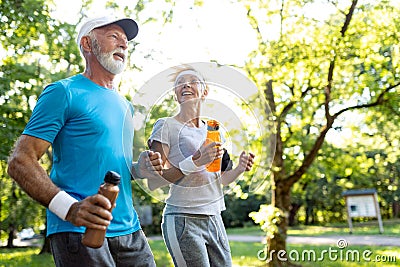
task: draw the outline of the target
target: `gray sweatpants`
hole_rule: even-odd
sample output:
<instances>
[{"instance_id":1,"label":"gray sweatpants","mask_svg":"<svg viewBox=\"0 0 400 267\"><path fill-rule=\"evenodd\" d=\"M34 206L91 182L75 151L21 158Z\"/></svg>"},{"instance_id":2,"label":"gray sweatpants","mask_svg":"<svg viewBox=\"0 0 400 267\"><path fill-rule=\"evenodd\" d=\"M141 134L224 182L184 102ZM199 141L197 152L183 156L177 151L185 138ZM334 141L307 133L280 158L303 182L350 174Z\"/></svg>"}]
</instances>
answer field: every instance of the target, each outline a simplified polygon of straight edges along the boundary
<instances>
[{"instance_id":1,"label":"gray sweatpants","mask_svg":"<svg viewBox=\"0 0 400 267\"><path fill-rule=\"evenodd\" d=\"M102 247L95 249L84 246L81 242L82 234L69 232L65 233L52 234L49 237L54 260L57 267L104 267L123 267L127 266L144 267L155 267L154 257L142 229L131 234L117 237L107 238L106 239Z\"/></svg>"},{"instance_id":2,"label":"gray sweatpants","mask_svg":"<svg viewBox=\"0 0 400 267\"><path fill-rule=\"evenodd\" d=\"M164 241L173 259L175 266L180 267L227 267L232 266L232 263L229 244L221 216L219 215L207 215L185 214L179 214L163 215L162 230Z\"/></svg>"}]
</instances>

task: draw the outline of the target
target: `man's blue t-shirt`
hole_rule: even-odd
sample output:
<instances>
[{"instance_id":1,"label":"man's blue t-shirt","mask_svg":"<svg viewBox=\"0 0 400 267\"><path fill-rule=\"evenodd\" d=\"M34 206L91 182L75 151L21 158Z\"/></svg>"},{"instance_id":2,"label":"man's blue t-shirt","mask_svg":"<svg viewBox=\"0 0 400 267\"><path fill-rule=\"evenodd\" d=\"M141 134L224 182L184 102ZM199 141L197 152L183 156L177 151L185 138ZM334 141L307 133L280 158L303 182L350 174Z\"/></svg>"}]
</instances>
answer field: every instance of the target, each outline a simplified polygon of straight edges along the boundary
<instances>
[{"instance_id":1,"label":"man's blue t-shirt","mask_svg":"<svg viewBox=\"0 0 400 267\"><path fill-rule=\"evenodd\" d=\"M133 137L133 108L131 104L114 90L111 90L96 84L81 74L56 82L46 87L40 96L23 134L33 136L47 141L52 144L53 158L53 164L50 177L56 185L78 200L97 193L99 186L103 183L106 172L110 170L121 174L120 191L115 208L112 212L113 219L107 230L107 237L129 234L140 229L140 225L137 214L133 207L130 170L132 159ZM70 223L62 220L58 216L47 210L47 235L60 232L84 232L85 227L76 227Z\"/></svg>"}]
</instances>

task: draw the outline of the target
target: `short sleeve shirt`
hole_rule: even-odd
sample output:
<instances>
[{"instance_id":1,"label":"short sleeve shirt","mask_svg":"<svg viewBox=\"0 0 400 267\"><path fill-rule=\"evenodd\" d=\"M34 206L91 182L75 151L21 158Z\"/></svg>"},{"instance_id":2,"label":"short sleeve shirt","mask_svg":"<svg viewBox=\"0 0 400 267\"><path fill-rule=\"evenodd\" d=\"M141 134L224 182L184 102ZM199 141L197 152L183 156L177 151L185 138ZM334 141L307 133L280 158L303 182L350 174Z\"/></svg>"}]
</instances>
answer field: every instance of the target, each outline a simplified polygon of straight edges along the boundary
<instances>
[{"instance_id":1,"label":"short sleeve shirt","mask_svg":"<svg viewBox=\"0 0 400 267\"><path fill-rule=\"evenodd\" d=\"M166 205L164 214L177 213L204 214L211 215L218 214L225 209L221 181L219 172L209 172L205 169L185 176L177 182L170 185L169 194L166 200ZM155 124L148 142L158 141L169 146L169 151L168 160L172 166L179 168L179 162L192 155L197 151L206 140L207 132L206 124L204 122L200 128L190 127L176 120L175 118L160 118Z\"/></svg>"},{"instance_id":2,"label":"short sleeve shirt","mask_svg":"<svg viewBox=\"0 0 400 267\"><path fill-rule=\"evenodd\" d=\"M131 233L141 228L137 216L133 207L132 198L130 169L132 160L133 134L133 106L115 91L99 86L84 76L80 74L51 84L46 87L40 96L23 134L33 136L52 143L53 163L50 177L56 185L79 201L97 192L107 171L115 171L121 175L120 192L117 200L117 204L113 211L113 220L107 230L108 237ZM48 210L48 234L60 232L84 232L84 227L75 227L70 223L59 218Z\"/></svg>"}]
</instances>

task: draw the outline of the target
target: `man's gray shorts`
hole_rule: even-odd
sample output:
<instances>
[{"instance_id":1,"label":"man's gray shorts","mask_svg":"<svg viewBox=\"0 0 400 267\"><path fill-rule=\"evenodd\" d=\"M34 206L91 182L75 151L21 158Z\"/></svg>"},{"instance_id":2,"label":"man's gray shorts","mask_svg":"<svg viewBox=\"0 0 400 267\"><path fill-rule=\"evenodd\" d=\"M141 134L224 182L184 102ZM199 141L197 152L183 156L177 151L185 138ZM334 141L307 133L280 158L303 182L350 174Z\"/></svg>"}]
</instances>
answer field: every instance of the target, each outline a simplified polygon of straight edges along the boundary
<instances>
[{"instance_id":1,"label":"man's gray shorts","mask_svg":"<svg viewBox=\"0 0 400 267\"><path fill-rule=\"evenodd\" d=\"M227 267L232 266L232 263L229 244L221 216L219 215L206 215L184 214L163 215L162 230L164 240L173 259L175 266L180 267Z\"/></svg>"},{"instance_id":2,"label":"man's gray shorts","mask_svg":"<svg viewBox=\"0 0 400 267\"><path fill-rule=\"evenodd\" d=\"M57 267L91 267L123 267L127 266L144 267L155 267L154 258L146 238L142 230L139 230L131 234L106 239L102 247L95 249L84 246L81 242L82 234L69 232L65 233L52 234L49 237L54 260Z\"/></svg>"}]
</instances>

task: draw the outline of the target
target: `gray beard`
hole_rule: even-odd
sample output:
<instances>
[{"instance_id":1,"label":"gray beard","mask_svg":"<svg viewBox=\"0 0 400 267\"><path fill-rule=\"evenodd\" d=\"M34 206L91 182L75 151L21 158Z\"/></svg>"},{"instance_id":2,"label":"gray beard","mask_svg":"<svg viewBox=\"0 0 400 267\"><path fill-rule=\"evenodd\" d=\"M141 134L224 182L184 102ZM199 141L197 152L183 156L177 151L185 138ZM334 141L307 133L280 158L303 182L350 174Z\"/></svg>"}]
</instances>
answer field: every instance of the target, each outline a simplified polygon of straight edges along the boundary
<instances>
[{"instance_id":1,"label":"gray beard","mask_svg":"<svg viewBox=\"0 0 400 267\"><path fill-rule=\"evenodd\" d=\"M118 51L118 52L122 52L117 50L116 50L106 53L102 53L98 44L97 40L93 40L92 44L93 48L93 52L94 54L97 58L99 62L106 70L115 75L122 73L126 66L125 60L124 62L122 62L118 61L113 58L113 54Z\"/></svg>"}]
</instances>

